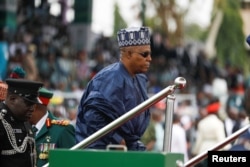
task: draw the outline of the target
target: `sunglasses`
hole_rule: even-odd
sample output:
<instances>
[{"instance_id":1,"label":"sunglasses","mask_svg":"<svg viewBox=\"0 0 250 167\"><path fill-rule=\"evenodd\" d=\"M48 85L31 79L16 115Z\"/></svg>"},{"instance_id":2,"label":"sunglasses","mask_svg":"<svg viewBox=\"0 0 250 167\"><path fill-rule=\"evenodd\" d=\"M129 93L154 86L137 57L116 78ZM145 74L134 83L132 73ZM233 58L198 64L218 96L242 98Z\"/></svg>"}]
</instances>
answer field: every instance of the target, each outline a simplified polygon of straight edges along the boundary
<instances>
[{"instance_id":1,"label":"sunglasses","mask_svg":"<svg viewBox=\"0 0 250 167\"><path fill-rule=\"evenodd\" d=\"M140 55L145 58L149 56L150 54L151 56L151 52L147 51L145 52L133 52L131 53L136 53Z\"/></svg>"}]
</instances>

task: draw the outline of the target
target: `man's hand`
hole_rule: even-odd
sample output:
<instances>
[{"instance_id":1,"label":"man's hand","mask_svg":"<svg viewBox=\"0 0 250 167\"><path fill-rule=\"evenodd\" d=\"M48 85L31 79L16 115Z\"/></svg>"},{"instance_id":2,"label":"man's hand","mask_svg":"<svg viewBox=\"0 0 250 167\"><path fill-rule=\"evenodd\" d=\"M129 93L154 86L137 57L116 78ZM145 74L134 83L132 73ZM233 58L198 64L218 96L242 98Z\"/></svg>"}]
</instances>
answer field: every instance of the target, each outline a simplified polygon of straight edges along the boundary
<instances>
[{"instance_id":1,"label":"man's hand","mask_svg":"<svg viewBox=\"0 0 250 167\"><path fill-rule=\"evenodd\" d=\"M120 145L122 145L126 146L126 142L123 138L120 143Z\"/></svg>"}]
</instances>

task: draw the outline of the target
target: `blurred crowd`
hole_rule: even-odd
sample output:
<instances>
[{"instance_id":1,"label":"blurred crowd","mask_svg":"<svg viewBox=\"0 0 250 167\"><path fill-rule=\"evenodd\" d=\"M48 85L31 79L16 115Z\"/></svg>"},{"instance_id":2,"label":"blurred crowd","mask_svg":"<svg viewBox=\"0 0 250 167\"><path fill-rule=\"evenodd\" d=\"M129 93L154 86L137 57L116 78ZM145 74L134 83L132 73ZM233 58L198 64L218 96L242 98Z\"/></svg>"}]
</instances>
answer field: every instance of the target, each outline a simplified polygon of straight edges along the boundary
<instances>
[{"instance_id":1,"label":"blurred crowd","mask_svg":"<svg viewBox=\"0 0 250 167\"><path fill-rule=\"evenodd\" d=\"M71 45L69 39L68 26L61 24L52 17L46 15L46 21L39 19L34 19L31 21L23 20L11 38L6 37L6 32L2 29L0 37L1 57L5 57L1 61L3 68L5 64L6 71L2 70L1 76L1 80L5 80L12 69L18 66L22 67L26 72L26 79L42 81L46 88L54 92L54 96L51 101L50 108L53 113L58 117L70 119L74 125L78 102L88 81L101 69L111 63L119 61L119 53L116 38L100 36L95 42L91 50L75 50ZM158 32L152 32L152 41L151 45L152 53L152 62L148 76L149 80L148 89L149 94L153 94L157 93L169 85L173 84L175 78L181 76L187 80L187 87L177 92L179 95L189 94L195 97L195 102L188 99L176 102L174 122L179 125L174 132L184 130L185 141L184 148L187 152L186 160L190 158L194 155L191 149L195 146L198 123L209 114L207 108L216 97L219 103L217 106L219 118L223 122L225 137L231 134L246 124L247 121L245 112L242 104L243 100L243 95L245 88L249 86L249 78L244 73L240 66L235 66L229 61L224 62L219 64L216 58L208 58L202 46L195 43L188 43L180 42L174 47L167 37ZM162 143L165 114L165 105L159 103L166 103L162 101L152 107L152 124L150 126L155 132L148 136L147 143L154 142L148 145L148 150L156 151L160 151L162 147Z\"/></svg>"}]
</instances>

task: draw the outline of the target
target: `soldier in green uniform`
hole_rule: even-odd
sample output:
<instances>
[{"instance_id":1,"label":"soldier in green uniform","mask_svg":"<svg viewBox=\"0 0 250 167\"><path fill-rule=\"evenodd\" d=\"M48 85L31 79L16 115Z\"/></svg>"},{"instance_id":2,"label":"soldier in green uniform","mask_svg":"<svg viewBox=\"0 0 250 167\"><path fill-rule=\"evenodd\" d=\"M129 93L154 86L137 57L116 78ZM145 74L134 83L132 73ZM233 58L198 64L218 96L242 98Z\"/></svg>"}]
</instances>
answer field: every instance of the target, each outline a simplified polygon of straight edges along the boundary
<instances>
[{"instance_id":1,"label":"soldier in green uniform","mask_svg":"<svg viewBox=\"0 0 250 167\"><path fill-rule=\"evenodd\" d=\"M32 131L31 126L28 121L30 118L35 107L35 104L39 102L37 96L38 98L38 89L44 85L39 82L35 82L27 80L21 79L5 79L8 86L7 94L3 102L0 103L0 167L35 167L36 162L36 155L34 135Z\"/></svg>"},{"instance_id":2,"label":"soldier in green uniform","mask_svg":"<svg viewBox=\"0 0 250 167\"><path fill-rule=\"evenodd\" d=\"M39 98L41 102L41 104L37 104L35 111L32 114L30 121L33 126L35 130L34 130L36 134L35 137L37 153L37 167L40 167L48 163L48 159L49 151L50 149L61 148L70 148L76 144L75 141L75 131L74 126L70 124L69 120L62 120L58 118L57 118L49 111L48 110L47 106L49 102L53 95L53 93L45 88L41 88L39 91Z\"/></svg>"}]
</instances>

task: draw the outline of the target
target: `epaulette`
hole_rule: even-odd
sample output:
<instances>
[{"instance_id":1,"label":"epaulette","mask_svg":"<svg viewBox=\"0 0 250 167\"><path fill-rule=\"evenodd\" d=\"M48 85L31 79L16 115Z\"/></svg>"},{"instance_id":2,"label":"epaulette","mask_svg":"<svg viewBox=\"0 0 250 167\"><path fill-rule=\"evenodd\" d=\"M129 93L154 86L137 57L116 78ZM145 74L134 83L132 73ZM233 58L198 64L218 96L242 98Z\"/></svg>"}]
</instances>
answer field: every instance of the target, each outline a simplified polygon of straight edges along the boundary
<instances>
[{"instance_id":1,"label":"epaulette","mask_svg":"<svg viewBox=\"0 0 250 167\"><path fill-rule=\"evenodd\" d=\"M70 121L68 120L60 120L52 119L52 120L49 118L47 118L46 121L46 126L49 127L52 125L57 125L66 126L70 124Z\"/></svg>"}]
</instances>

